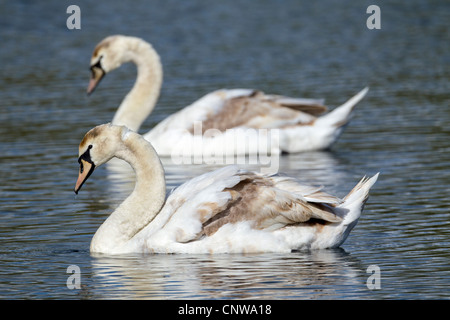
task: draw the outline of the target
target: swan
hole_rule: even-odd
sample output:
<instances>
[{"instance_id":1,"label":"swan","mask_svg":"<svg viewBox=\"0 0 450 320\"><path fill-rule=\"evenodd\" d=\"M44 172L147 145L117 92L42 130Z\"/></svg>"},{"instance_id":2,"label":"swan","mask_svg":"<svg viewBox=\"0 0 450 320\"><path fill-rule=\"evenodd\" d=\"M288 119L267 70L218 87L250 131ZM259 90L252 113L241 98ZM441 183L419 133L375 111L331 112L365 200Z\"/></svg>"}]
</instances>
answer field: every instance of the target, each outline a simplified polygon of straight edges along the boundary
<instances>
[{"instance_id":1,"label":"swan","mask_svg":"<svg viewBox=\"0 0 450 320\"><path fill-rule=\"evenodd\" d=\"M356 104L366 95L369 88L365 88L341 106L326 114L321 116L327 109L322 100L295 98L269 94L253 89L221 89L207 94L191 104L166 118L143 136L149 140L160 156L171 156L176 152L186 155L207 154L222 154L241 155L264 152L278 154L282 152L289 153L328 149L335 142L342 132L345 125L349 122L351 113ZM106 74L128 62L133 62L137 67L137 78L131 90L124 99L112 119L112 124L123 125L137 132L143 122L154 109L160 93L163 77L163 71L160 57L151 44L137 37L115 35L104 38L95 48L91 58L91 76L87 91L88 95L92 93ZM234 141L247 141L243 147ZM275 134L271 135L272 129L279 129Z\"/></svg>"},{"instance_id":2,"label":"swan","mask_svg":"<svg viewBox=\"0 0 450 320\"><path fill-rule=\"evenodd\" d=\"M101 225L93 236L89 250L94 253L116 254L131 253L237 253L290 252L294 250L334 248L342 244L358 221L370 189L377 180L378 173L369 179L364 178L342 199L324 192L321 187L313 187L302 185L292 178L278 175L266 175L240 169L235 165L226 166L191 179L175 189L166 197L165 173L157 153L150 143L137 133L123 126L104 124L87 131L79 146L79 174L74 190L76 194L97 167L116 157L128 162L135 171L136 179L134 190Z\"/></svg>"}]
</instances>

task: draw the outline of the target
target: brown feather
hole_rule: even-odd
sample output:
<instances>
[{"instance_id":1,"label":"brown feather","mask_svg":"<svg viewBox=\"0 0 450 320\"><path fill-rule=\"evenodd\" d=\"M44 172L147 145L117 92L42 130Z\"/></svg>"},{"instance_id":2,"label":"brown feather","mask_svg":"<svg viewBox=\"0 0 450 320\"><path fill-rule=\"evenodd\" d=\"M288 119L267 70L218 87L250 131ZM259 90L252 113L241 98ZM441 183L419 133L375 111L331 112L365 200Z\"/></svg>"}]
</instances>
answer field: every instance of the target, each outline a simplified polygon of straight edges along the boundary
<instances>
[{"instance_id":1,"label":"brown feather","mask_svg":"<svg viewBox=\"0 0 450 320\"><path fill-rule=\"evenodd\" d=\"M300 113L306 113L312 116L319 115L327 110L326 106L315 104L296 104L295 99L289 100L287 97L279 102L275 99L279 96L265 96L262 92L256 91L248 96L242 96L226 100L223 107L217 112L209 114L202 122L202 135L209 129L216 129L222 132L228 129L238 127L259 128L259 122L264 120L279 121L288 121L297 118ZM304 123L294 123L290 125L309 125L316 119L312 118L311 121ZM194 126L189 131L194 135Z\"/></svg>"},{"instance_id":2,"label":"brown feather","mask_svg":"<svg viewBox=\"0 0 450 320\"><path fill-rule=\"evenodd\" d=\"M203 234L209 236L213 234L222 226L229 223L233 224L244 221L251 221L255 229L267 229L274 230L285 226L309 221L311 219L317 219L328 222L340 222L342 219L334 214L331 207L327 204L307 201L289 191L278 188L275 182L271 178L247 173L241 177L242 181L232 188L223 190L231 193L231 200L227 203L227 207L213 216L209 220L203 221Z\"/></svg>"}]
</instances>

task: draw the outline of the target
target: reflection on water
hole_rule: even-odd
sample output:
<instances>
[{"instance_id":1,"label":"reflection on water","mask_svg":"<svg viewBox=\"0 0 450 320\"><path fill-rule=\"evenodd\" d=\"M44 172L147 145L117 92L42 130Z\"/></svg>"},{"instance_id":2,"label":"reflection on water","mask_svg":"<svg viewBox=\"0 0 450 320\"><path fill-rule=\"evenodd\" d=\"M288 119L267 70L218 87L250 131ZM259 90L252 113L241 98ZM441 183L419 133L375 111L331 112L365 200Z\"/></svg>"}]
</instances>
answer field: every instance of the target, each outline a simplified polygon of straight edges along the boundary
<instances>
[{"instance_id":1,"label":"reflection on water","mask_svg":"<svg viewBox=\"0 0 450 320\"><path fill-rule=\"evenodd\" d=\"M212 298L217 299L229 298L238 299L271 299L275 297L282 299L288 298L329 299L352 295L348 288L360 287L362 291L366 289L364 280L361 276L365 270L361 270L357 260L353 259L342 249L335 250L322 250L305 254L281 255L221 255L217 256L201 255L154 255L150 256L132 255L117 257L95 257L92 261L93 277L103 286L94 288L100 293L106 293L105 298L123 299L171 299L175 298L194 299ZM112 286L115 290L109 290Z\"/></svg>"},{"instance_id":2,"label":"reflection on water","mask_svg":"<svg viewBox=\"0 0 450 320\"><path fill-rule=\"evenodd\" d=\"M305 184L314 186L327 185L333 185L339 187L344 177L343 173L338 169L338 159L330 152L310 152L312 153L293 154L280 156L277 160L277 165L279 162L279 173L285 175L293 177ZM222 167L222 165L217 164L205 164L193 165L188 163L182 164L174 163L170 157L161 157L161 162L165 171L167 190L171 190L188 180L207 172L213 171ZM121 198L130 194L134 188L135 174L130 165L123 161L118 159L112 159L106 166L107 177L110 182L108 185L111 193L119 193ZM235 163L245 163L238 165L243 169L260 172L260 166L254 164L248 159L244 161ZM355 185L359 180L354 180ZM349 189L344 194L348 193Z\"/></svg>"}]
</instances>

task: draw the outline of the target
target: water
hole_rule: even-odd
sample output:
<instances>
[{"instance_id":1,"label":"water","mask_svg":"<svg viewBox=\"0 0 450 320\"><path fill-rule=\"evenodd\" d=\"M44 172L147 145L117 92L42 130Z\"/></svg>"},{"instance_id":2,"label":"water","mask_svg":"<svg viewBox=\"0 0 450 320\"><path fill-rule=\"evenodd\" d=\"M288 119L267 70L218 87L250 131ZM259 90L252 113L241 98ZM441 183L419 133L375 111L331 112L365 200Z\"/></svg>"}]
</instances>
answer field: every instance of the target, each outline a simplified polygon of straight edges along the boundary
<instances>
[{"instance_id":1,"label":"water","mask_svg":"<svg viewBox=\"0 0 450 320\"><path fill-rule=\"evenodd\" d=\"M449 38L450 4L444 1L392 1L381 4L382 30L368 30L366 9L372 2L330 1L242 1L213 2L200 1L135 1L132 6L122 1L75 2L81 7L81 30L67 30L66 25L68 1L7 1L0 4L1 65L0 100L1 185L0 190L0 299L251 299L448 299L450 295L449 187L450 177ZM164 84L158 106L142 128L144 133L163 118L204 94L221 87L258 88L267 92L324 99L331 108L338 105L368 84L370 93L356 108L354 119L331 151L282 156L279 170L311 184L325 186L327 191L343 197L364 174L381 173L358 225L341 249L286 254L236 255L130 255L118 257L91 256L88 249L91 237L99 225L132 189L132 178L120 181L105 168L99 168L81 193L76 198L72 191L77 175L77 146L86 131L98 124L108 122L135 79L135 67L127 65L107 76L93 96L86 97L89 59L95 44L104 37L116 33L139 36L151 42L161 55L164 66ZM169 189L213 166L176 166L164 158ZM70 290L66 285L70 265L77 265L81 272L81 289ZM381 276L380 289L370 290L367 286L369 265L378 265Z\"/></svg>"}]
</instances>

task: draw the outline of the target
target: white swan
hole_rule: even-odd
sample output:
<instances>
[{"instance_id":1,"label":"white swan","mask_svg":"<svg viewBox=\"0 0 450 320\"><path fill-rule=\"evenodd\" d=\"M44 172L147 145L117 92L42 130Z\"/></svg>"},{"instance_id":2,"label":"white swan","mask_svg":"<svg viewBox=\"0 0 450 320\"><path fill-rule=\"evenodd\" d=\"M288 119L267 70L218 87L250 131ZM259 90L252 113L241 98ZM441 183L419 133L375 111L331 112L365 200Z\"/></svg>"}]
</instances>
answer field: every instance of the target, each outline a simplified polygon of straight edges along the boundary
<instances>
[{"instance_id":1,"label":"white swan","mask_svg":"<svg viewBox=\"0 0 450 320\"><path fill-rule=\"evenodd\" d=\"M160 156L170 156L182 150L183 155L208 154L227 154L238 155L264 152L277 154L282 151L290 153L327 149L335 142L348 122L354 106L367 94L367 87L341 106L322 116L317 117L328 109L319 100L292 98L276 95L268 95L252 89L223 89L208 94L186 107L168 117L143 136L151 142ZM124 125L137 132L143 122L155 107L161 89L163 73L159 56L150 44L139 38L119 35L107 37L96 46L91 59L91 78L88 88L88 94L92 93L105 74L128 62L134 62L137 67L137 77L136 82L119 107L112 121L113 124ZM270 136L269 129L279 129L276 135ZM244 145L237 145L235 141L246 141Z\"/></svg>"},{"instance_id":2,"label":"white swan","mask_svg":"<svg viewBox=\"0 0 450 320\"><path fill-rule=\"evenodd\" d=\"M292 178L277 176L268 176L241 170L234 166L228 166L199 176L178 187L166 198L165 173L157 154L150 143L140 135L122 126L107 124L95 127L86 134L79 147L80 172L75 187L76 194L96 167L116 156L130 163L136 174L136 184L134 190L100 227L93 237L90 248L91 252L114 254L135 252L150 253L215 253L244 252L288 252L299 249L317 249L338 247L344 242L359 218L370 189L377 179L378 174L369 179L363 178L343 200L323 192L320 188L301 185Z\"/></svg>"}]
</instances>

